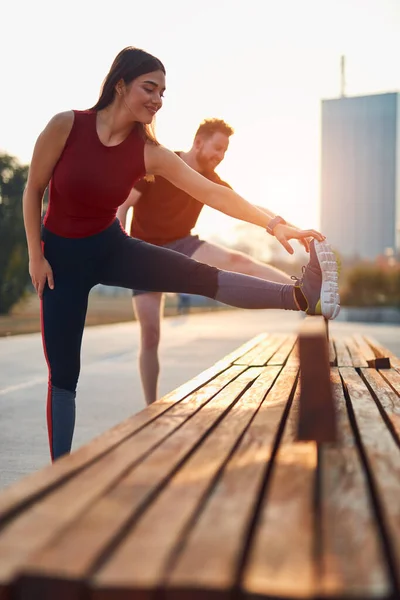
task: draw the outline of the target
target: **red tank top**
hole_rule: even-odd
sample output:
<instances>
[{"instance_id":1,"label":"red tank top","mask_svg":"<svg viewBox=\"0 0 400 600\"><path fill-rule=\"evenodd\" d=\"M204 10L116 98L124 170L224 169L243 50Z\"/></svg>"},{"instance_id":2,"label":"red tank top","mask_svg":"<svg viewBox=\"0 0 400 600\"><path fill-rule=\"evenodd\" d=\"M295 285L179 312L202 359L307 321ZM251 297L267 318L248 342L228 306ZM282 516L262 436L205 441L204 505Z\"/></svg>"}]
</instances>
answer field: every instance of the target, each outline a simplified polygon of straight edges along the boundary
<instances>
[{"instance_id":1,"label":"red tank top","mask_svg":"<svg viewBox=\"0 0 400 600\"><path fill-rule=\"evenodd\" d=\"M49 202L43 225L52 232L63 237L80 238L96 234L105 229L114 221L118 207L126 200L134 183L145 175L144 152L145 139L136 127L123 142L116 146L108 147L102 144L96 130L96 111L74 111L74 122L60 158L53 171L49 188Z\"/></svg>"}]
</instances>

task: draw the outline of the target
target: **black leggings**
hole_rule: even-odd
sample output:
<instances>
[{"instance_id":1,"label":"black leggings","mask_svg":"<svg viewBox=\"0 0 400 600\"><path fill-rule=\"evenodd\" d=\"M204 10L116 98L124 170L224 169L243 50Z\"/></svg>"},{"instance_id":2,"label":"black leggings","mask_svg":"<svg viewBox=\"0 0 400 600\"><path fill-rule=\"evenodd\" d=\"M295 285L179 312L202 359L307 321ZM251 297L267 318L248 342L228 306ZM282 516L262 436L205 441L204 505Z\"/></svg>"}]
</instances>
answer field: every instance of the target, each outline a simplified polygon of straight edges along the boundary
<instances>
[{"instance_id":1,"label":"black leggings","mask_svg":"<svg viewBox=\"0 0 400 600\"><path fill-rule=\"evenodd\" d=\"M75 393L80 371L80 351L90 290L97 284L152 291L183 292L207 296L235 306L253 308L282 308L296 310L293 298L292 286L272 283L255 278L223 271L191 259L175 251L151 245L128 236L117 219L111 226L101 233L85 238L64 238L56 235L43 228L42 235L44 254L52 268L54 277L54 290L45 287L42 303L42 328L44 348L49 368L48 420L51 455L55 457L69 451L71 443L75 417Z\"/></svg>"},{"instance_id":2,"label":"black leggings","mask_svg":"<svg viewBox=\"0 0 400 600\"><path fill-rule=\"evenodd\" d=\"M46 286L43 297L43 330L45 349L50 366L52 384L60 388L75 391L79 375L80 365L80 350L90 290L97 284L152 291L186 292L216 298L218 270L188 258L181 254L152 245L128 236L117 219L109 228L99 234L84 238L63 238L43 229L44 253L53 270L55 288L51 290Z\"/></svg>"}]
</instances>

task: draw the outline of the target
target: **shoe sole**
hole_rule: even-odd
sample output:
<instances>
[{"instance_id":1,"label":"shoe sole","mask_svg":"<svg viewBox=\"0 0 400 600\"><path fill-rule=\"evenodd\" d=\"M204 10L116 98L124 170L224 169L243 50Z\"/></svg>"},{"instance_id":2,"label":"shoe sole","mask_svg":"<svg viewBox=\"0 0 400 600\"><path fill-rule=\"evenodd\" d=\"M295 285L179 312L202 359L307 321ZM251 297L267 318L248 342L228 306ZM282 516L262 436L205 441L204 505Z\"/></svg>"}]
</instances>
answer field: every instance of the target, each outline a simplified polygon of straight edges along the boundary
<instances>
[{"instance_id":1,"label":"shoe sole","mask_svg":"<svg viewBox=\"0 0 400 600\"><path fill-rule=\"evenodd\" d=\"M314 246L321 270L322 276L322 280L320 300L321 304L321 314L327 319L333 320L337 317L340 311L340 300L338 284L338 264L336 256L329 243L315 241Z\"/></svg>"}]
</instances>

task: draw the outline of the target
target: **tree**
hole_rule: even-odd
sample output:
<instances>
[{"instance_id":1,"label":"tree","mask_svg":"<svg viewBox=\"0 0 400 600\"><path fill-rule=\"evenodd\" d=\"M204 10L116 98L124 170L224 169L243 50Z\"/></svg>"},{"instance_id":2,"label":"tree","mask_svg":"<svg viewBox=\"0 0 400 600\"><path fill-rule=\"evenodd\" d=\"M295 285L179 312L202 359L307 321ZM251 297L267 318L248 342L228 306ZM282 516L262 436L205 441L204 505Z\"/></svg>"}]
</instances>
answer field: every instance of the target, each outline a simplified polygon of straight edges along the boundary
<instances>
[{"instance_id":1,"label":"tree","mask_svg":"<svg viewBox=\"0 0 400 600\"><path fill-rule=\"evenodd\" d=\"M346 272L346 281L341 292L341 302L343 306L371 306L375 307L380 306L400 306L400 265L396 263L392 266L387 266L370 263L362 263L350 269Z\"/></svg>"},{"instance_id":2,"label":"tree","mask_svg":"<svg viewBox=\"0 0 400 600\"><path fill-rule=\"evenodd\" d=\"M28 256L22 214L22 197L27 177L28 167L20 165L17 159L7 154L0 154L0 314L7 314L15 303L23 296L29 281L28 264Z\"/></svg>"}]
</instances>

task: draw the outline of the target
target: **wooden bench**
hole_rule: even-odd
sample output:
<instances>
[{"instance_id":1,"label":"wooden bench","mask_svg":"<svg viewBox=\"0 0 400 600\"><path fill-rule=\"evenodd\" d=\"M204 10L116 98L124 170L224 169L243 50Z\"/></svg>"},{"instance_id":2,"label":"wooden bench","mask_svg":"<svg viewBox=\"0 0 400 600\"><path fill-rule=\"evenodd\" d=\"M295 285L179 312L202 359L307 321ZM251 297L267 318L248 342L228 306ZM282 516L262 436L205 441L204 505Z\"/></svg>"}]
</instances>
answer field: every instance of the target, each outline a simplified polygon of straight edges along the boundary
<instances>
[{"instance_id":1,"label":"wooden bench","mask_svg":"<svg viewBox=\"0 0 400 600\"><path fill-rule=\"evenodd\" d=\"M8 488L0 494L0 600L149 600L155 598L190 600L230 598L299 599L400 598L400 360L365 336L327 340L323 320L305 320L297 344L295 335L261 334L186 384L77 451ZM390 368L377 370L374 359L389 358Z\"/></svg>"}]
</instances>

